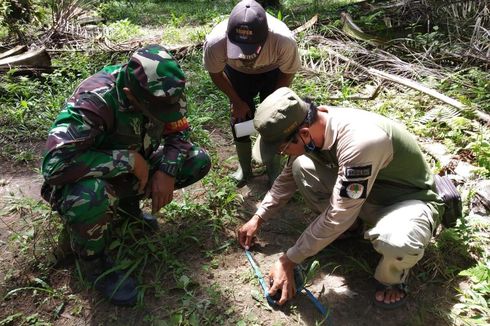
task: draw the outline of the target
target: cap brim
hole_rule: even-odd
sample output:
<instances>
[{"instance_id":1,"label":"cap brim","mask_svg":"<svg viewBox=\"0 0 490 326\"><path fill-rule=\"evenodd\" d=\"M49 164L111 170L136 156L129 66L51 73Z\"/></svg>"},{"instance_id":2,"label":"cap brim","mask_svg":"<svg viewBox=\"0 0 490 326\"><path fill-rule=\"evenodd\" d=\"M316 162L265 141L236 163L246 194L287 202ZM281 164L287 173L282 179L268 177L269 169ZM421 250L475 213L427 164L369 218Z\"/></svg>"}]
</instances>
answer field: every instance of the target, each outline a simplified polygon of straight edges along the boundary
<instances>
[{"instance_id":1,"label":"cap brim","mask_svg":"<svg viewBox=\"0 0 490 326\"><path fill-rule=\"evenodd\" d=\"M228 39L227 40L227 57L230 59L240 59L244 57L245 56L250 56L256 54L258 54L258 52L261 46L260 44L250 44L238 43L234 43Z\"/></svg>"},{"instance_id":2,"label":"cap brim","mask_svg":"<svg viewBox=\"0 0 490 326\"><path fill-rule=\"evenodd\" d=\"M258 163L263 163L272 161L278 150L280 145L281 145L282 141L274 143L268 142L263 141L262 137L259 134L258 136L252 150L252 156L254 160Z\"/></svg>"}]
</instances>

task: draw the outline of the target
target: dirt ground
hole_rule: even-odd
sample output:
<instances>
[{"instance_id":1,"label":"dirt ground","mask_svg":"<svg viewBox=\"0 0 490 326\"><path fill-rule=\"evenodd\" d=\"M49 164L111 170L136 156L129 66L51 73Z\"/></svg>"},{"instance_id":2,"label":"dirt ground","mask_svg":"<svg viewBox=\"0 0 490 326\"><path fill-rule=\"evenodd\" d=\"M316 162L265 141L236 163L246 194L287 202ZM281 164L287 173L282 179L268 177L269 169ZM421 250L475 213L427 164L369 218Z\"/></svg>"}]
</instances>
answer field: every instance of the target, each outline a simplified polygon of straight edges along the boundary
<instances>
[{"instance_id":1,"label":"dirt ground","mask_svg":"<svg viewBox=\"0 0 490 326\"><path fill-rule=\"evenodd\" d=\"M421 282L420 277L424 272L422 267L418 267L415 274L420 276L410 278L410 293L407 305L393 311L381 310L373 305L374 282L371 276L379 258L368 241L360 239L351 239L335 242L316 256L322 267L309 289L331 313L328 325L449 325L441 316L449 314L452 307L451 300L455 295L451 288L439 282ZM261 292L243 250L234 243L228 249L218 255L219 267L205 271L201 267L208 260L197 250L184 253L192 279L196 281L203 287L220 284L221 306L227 308L225 312L227 324L235 325L239 319L245 321L245 325L316 325L322 323L322 317L303 293L282 308L273 310L256 294ZM60 312L58 318L51 321L54 325L147 325L154 324L146 317L150 315L164 319L167 311L164 307L175 306L181 293L169 291L164 297L145 296L145 307L129 308L113 307L90 289L80 287L74 274L73 261L62 265L52 269L49 281L52 288L57 289L70 298L61 308L55 296L50 296L48 302L42 301L44 297L34 295L29 291L20 291L13 299L0 301L0 320L19 312L29 315L39 307L46 313L56 310ZM259 235L257 244L253 249L254 257L265 275L277 257L291 246L307 224L314 216L306 210L299 199L295 199L283 209L277 219L265 225ZM9 291L16 288L22 280L36 278L32 271L19 269L18 253L9 244L9 237L24 225L18 215L3 211L0 223L0 294L2 298ZM27 166L16 166L11 162L2 162L1 167L0 208L5 206L9 198L22 196L40 200L39 191L41 179L35 169L38 163ZM244 199L243 207L239 210L240 218L246 221L254 211L266 191L266 177L262 175L255 178L239 191ZM213 137L222 158L234 155L234 150L230 143L218 134ZM233 231L229 234L225 240L233 240ZM232 167L237 163L225 161Z\"/></svg>"}]
</instances>

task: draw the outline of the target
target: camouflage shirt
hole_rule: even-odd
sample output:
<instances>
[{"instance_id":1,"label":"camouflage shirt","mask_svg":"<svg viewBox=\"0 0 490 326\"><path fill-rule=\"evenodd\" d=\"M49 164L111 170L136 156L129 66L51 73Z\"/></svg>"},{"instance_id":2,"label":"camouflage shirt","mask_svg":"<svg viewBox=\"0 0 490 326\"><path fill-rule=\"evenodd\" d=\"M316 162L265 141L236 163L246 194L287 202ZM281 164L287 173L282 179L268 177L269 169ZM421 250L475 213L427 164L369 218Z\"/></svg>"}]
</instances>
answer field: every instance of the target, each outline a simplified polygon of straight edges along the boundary
<instances>
[{"instance_id":1,"label":"camouflage shirt","mask_svg":"<svg viewBox=\"0 0 490 326\"><path fill-rule=\"evenodd\" d=\"M119 175L133 172L134 164L134 155L129 151L137 151L149 162L151 171L159 169L171 175L180 169L187 153L193 145L188 141L189 126L186 116L186 103L183 95L178 103L168 105L165 109L163 122L150 119L132 107L123 91L126 65L108 66L82 82L60 112L49 133L44 158L42 162L42 174L49 185L62 185L75 182L80 179L93 177L100 178L112 178ZM163 160L158 160L153 153L163 144Z\"/></svg>"}]
</instances>

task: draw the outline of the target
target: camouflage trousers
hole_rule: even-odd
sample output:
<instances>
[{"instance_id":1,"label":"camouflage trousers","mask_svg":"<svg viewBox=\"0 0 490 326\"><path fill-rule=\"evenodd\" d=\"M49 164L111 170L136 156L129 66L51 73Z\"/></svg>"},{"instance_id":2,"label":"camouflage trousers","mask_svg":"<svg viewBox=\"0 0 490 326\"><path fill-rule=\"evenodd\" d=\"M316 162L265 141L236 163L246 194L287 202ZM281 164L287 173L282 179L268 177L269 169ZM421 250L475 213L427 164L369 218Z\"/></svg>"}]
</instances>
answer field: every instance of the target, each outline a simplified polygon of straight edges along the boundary
<instances>
[{"instance_id":1,"label":"camouflage trousers","mask_svg":"<svg viewBox=\"0 0 490 326\"><path fill-rule=\"evenodd\" d=\"M90 178L80 180L75 183L66 185L57 191L55 202L50 201L54 207L60 214L70 236L71 246L74 252L81 257L95 256L102 253L108 243L108 233L109 227L116 213L120 201L138 200L144 196L138 193L138 181L134 175L126 174L112 179ZM190 151L181 169L177 173L175 183L175 189L179 189L192 184L204 177L209 171L211 164L209 155L204 150L194 146ZM153 174L156 170L150 172L150 179Z\"/></svg>"}]
</instances>

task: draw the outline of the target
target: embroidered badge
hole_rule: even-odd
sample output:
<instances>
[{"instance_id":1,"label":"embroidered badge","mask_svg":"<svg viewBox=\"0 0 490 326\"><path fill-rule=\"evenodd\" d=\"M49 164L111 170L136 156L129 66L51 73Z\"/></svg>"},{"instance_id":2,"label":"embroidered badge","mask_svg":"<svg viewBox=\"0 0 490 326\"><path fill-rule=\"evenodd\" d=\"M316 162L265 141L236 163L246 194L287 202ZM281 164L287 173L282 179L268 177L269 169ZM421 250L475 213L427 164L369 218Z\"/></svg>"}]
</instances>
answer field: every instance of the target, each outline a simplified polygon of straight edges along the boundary
<instances>
[{"instance_id":1,"label":"embroidered badge","mask_svg":"<svg viewBox=\"0 0 490 326\"><path fill-rule=\"evenodd\" d=\"M342 182L342 186L340 192L340 196L342 197L349 198L353 199L366 198L367 188L367 181L369 180L361 180L359 181L344 181Z\"/></svg>"},{"instance_id":2,"label":"embroidered badge","mask_svg":"<svg viewBox=\"0 0 490 326\"><path fill-rule=\"evenodd\" d=\"M370 176L371 176L372 166L373 165L367 165L365 166L349 167L345 167L345 171L344 173L346 178L350 179L357 178L366 178Z\"/></svg>"}]
</instances>

